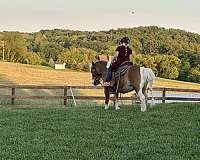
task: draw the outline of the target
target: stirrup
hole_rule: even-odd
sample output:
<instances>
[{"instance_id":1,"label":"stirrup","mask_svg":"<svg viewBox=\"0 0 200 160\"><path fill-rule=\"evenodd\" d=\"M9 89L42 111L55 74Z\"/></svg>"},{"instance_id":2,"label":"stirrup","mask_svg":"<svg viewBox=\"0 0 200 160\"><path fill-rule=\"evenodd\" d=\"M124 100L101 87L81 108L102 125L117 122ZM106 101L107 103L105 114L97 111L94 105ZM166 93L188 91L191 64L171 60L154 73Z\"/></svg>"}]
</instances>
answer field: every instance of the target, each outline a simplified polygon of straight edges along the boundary
<instances>
[{"instance_id":1,"label":"stirrup","mask_svg":"<svg viewBox=\"0 0 200 160\"><path fill-rule=\"evenodd\" d=\"M110 94L115 94L116 92L116 91L112 86L110 89Z\"/></svg>"}]
</instances>

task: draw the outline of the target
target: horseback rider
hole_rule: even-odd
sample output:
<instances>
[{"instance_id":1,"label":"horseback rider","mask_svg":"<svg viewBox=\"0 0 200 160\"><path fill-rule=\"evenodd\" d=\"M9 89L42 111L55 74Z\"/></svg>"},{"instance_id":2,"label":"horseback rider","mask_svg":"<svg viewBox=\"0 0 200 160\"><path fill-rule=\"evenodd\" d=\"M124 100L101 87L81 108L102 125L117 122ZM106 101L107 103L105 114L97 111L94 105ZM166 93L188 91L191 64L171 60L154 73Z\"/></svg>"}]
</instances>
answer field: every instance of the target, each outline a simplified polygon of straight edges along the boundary
<instances>
[{"instance_id":1,"label":"horseback rider","mask_svg":"<svg viewBox=\"0 0 200 160\"><path fill-rule=\"evenodd\" d=\"M106 78L104 84L104 86L110 86L110 82L112 78L112 71L114 71L118 69L123 63L131 60L132 51L130 47L129 46L130 39L129 38L125 36L126 37L123 37L120 41L120 45L117 47L116 52L116 53L113 58L111 62L112 63L108 63L107 68L107 73Z\"/></svg>"}]
</instances>

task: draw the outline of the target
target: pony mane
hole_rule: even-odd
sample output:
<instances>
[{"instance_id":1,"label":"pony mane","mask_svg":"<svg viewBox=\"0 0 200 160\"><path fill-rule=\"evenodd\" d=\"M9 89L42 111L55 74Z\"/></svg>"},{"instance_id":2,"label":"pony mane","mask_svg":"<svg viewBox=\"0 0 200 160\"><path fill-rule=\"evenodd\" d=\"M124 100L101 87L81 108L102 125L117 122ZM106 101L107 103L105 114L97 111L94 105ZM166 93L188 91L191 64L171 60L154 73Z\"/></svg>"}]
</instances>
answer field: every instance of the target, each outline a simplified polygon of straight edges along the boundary
<instances>
[{"instance_id":1,"label":"pony mane","mask_svg":"<svg viewBox=\"0 0 200 160\"><path fill-rule=\"evenodd\" d=\"M95 62L95 64L99 64L97 63L102 64L106 66L107 65L107 61L99 60Z\"/></svg>"}]
</instances>

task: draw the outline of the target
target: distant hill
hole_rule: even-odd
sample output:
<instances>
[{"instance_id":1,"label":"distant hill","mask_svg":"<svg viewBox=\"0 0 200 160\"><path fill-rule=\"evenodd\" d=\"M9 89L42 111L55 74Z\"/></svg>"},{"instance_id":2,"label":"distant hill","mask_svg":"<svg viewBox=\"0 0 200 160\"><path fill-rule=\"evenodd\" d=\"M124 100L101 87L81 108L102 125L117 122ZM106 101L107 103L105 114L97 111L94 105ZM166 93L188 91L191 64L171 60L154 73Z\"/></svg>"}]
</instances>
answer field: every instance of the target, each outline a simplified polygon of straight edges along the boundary
<instances>
[{"instance_id":1,"label":"distant hill","mask_svg":"<svg viewBox=\"0 0 200 160\"><path fill-rule=\"evenodd\" d=\"M5 41L6 46L5 51L7 53L5 57L8 61L32 64L38 64L52 66L52 61L65 61L68 68L83 70L87 70L88 63L92 61L96 54L105 54L114 55L116 47L123 36L127 36L131 39L130 46L133 50L135 55L133 61L138 64L152 68L156 73L156 75L160 77L188 81L200 82L200 35L177 29L170 29L160 28L156 26L150 26L148 27L122 28L115 30L112 29L108 31L91 32L85 31L76 31L64 29L44 30L33 33L16 33L6 32L0 33L0 39ZM170 63L161 63L165 61ZM0 55L2 55L2 49Z\"/></svg>"}]
</instances>

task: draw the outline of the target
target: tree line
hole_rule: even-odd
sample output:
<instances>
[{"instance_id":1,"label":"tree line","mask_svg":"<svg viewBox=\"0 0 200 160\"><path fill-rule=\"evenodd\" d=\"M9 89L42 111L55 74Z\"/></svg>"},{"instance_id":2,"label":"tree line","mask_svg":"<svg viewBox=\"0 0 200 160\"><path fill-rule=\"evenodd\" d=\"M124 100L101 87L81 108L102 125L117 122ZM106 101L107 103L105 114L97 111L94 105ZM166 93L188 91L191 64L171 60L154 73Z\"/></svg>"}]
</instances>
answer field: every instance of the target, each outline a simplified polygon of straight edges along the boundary
<instances>
[{"instance_id":1,"label":"tree line","mask_svg":"<svg viewBox=\"0 0 200 160\"><path fill-rule=\"evenodd\" d=\"M62 29L46 30L42 30L38 32L32 33L6 32L0 32L0 40L5 42L4 49L6 61L30 64L53 66L55 61L61 61L66 63L68 68L87 71L88 69L88 65L93 60L95 56L100 54L111 55L115 54L115 50L120 40L123 36L127 36L131 39L130 46L134 52L132 61L136 64L152 68L157 76L165 78L174 79L185 81L200 82L200 35L177 29L168 29L151 26L150 27L122 28L115 30L103 31L95 32L66 30ZM0 54L0 59L3 59L3 45L1 45Z\"/></svg>"}]
</instances>

